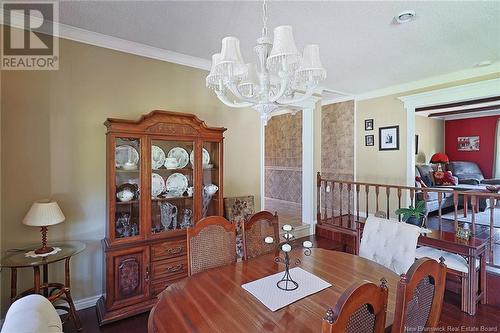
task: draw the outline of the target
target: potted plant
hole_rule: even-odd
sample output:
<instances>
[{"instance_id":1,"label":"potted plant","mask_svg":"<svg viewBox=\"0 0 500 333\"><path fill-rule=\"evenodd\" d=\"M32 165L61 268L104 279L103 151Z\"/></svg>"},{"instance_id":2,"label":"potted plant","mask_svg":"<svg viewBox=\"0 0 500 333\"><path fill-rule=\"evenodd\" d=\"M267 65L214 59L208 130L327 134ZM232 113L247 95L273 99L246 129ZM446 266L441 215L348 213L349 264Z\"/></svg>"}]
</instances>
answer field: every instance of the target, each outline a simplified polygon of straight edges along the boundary
<instances>
[{"instance_id":1,"label":"potted plant","mask_svg":"<svg viewBox=\"0 0 500 333\"><path fill-rule=\"evenodd\" d=\"M425 201L418 201L415 207L411 206L411 205L407 208L401 208L396 210L394 214L401 215L402 215L402 219L404 222L418 226L422 226L423 220L423 218L425 214Z\"/></svg>"}]
</instances>

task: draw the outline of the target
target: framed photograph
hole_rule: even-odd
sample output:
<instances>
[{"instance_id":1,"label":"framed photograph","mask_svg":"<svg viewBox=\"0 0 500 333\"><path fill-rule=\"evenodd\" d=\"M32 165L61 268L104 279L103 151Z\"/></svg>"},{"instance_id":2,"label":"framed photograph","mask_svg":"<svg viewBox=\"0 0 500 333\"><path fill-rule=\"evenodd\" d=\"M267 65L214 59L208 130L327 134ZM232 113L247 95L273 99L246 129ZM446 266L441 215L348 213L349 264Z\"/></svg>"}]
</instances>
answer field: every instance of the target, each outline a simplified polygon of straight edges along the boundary
<instances>
[{"instance_id":1,"label":"framed photograph","mask_svg":"<svg viewBox=\"0 0 500 333\"><path fill-rule=\"evenodd\" d=\"M387 127L380 127L379 130L379 149L380 151L391 150L399 150L399 126L391 126Z\"/></svg>"},{"instance_id":2,"label":"framed photograph","mask_svg":"<svg viewBox=\"0 0 500 333\"><path fill-rule=\"evenodd\" d=\"M419 136L417 135L415 135L415 155L418 155L419 147Z\"/></svg>"},{"instance_id":3,"label":"framed photograph","mask_svg":"<svg viewBox=\"0 0 500 333\"><path fill-rule=\"evenodd\" d=\"M457 150L460 151L479 151L480 149L480 137L478 136L469 136L465 137L457 137Z\"/></svg>"},{"instance_id":4,"label":"framed photograph","mask_svg":"<svg viewBox=\"0 0 500 333\"><path fill-rule=\"evenodd\" d=\"M374 128L374 120L372 119L366 119L365 122L365 131L373 130Z\"/></svg>"},{"instance_id":5,"label":"framed photograph","mask_svg":"<svg viewBox=\"0 0 500 333\"><path fill-rule=\"evenodd\" d=\"M365 135L365 146L374 146L374 135Z\"/></svg>"}]
</instances>

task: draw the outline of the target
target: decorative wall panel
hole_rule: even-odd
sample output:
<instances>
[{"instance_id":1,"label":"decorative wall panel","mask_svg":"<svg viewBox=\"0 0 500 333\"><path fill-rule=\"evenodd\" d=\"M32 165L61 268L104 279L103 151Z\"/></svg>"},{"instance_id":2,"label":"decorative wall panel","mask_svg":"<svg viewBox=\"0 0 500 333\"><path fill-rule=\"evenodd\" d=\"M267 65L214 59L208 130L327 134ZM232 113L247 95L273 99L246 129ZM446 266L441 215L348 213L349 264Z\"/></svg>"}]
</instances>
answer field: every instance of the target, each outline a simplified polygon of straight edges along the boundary
<instances>
[{"instance_id":1,"label":"decorative wall panel","mask_svg":"<svg viewBox=\"0 0 500 333\"><path fill-rule=\"evenodd\" d=\"M354 180L354 101L348 101L322 106L321 145L321 172L323 177L344 180ZM333 201L335 207L340 207L340 190L337 185L334 189L330 188L330 191L327 196L327 208L330 209ZM342 194L343 200L343 213L347 212L348 198L347 188L345 188ZM353 197L349 198L352 202Z\"/></svg>"},{"instance_id":2,"label":"decorative wall panel","mask_svg":"<svg viewBox=\"0 0 500 333\"><path fill-rule=\"evenodd\" d=\"M286 114L272 117L268 122L265 131L265 197L298 203L302 203L302 112L300 111L295 114Z\"/></svg>"}]
</instances>

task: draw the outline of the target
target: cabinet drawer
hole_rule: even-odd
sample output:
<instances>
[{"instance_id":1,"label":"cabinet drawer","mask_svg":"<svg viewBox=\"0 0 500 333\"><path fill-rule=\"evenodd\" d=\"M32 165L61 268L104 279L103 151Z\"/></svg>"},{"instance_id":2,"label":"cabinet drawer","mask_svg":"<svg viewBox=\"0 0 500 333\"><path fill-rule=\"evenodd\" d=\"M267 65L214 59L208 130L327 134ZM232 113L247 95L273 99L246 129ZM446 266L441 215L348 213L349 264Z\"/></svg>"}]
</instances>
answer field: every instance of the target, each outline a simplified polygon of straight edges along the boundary
<instances>
[{"instance_id":1,"label":"cabinet drawer","mask_svg":"<svg viewBox=\"0 0 500 333\"><path fill-rule=\"evenodd\" d=\"M182 274L180 275L176 275L166 279L157 280L151 282L150 293L151 293L151 297L155 297L168 287L170 285L176 282L181 280L187 276L186 274Z\"/></svg>"},{"instance_id":2,"label":"cabinet drawer","mask_svg":"<svg viewBox=\"0 0 500 333\"><path fill-rule=\"evenodd\" d=\"M187 256L182 256L184 257L168 259L152 262L152 280L158 279L165 278L177 275L183 274L187 276L188 267Z\"/></svg>"},{"instance_id":3,"label":"cabinet drawer","mask_svg":"<svg viewBox=\"0 0 500 333\"><path fill-rule=\"evenodd\" d=\"M167 242L151 245L151 257L152 261L155 261L170 258L176 257L183 256L187 254L187 244L185 240L180 240L182 241Z\"/></svg>"}]
</instances>

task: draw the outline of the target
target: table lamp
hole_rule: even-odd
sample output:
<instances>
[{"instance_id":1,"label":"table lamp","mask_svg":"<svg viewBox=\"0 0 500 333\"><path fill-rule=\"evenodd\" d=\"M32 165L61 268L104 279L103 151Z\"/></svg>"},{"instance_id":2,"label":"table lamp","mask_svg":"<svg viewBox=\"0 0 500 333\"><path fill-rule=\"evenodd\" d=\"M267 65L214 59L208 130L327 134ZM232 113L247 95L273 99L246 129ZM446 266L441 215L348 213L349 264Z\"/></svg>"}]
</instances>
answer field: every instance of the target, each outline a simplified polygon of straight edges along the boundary
<instances>
[{"instance_id":1,"label":"table lamp","mask_svg":"<svg viewBox=\"0 0 500 333\"><path fill-rule=\"evenodd\" d=\"M35 250L35 254L43 254L51 252L55 249L47 246L47 236L48 226L57 224L62 222L66 219L62 212L57 203L58 202L47 200L40 200L35 202L34 202L30 209L24 218L22 223L29 226L36 226L41 227L42 241L42 247Z\"/></svg>"},{"instance_id":2,"label":"table lamp","mask_svg":"<svg viewBox=\"0 0 500 333\"><path fill-rule=\"evenodd\" d=\"M444 153L440 152L441 153L435 153L431 158L430 163L434 164L438 164L437 171L443 172L441 165L441 162L445 164L449 162L449 160L448 156Z\"/></svg>"}]
</instances>

